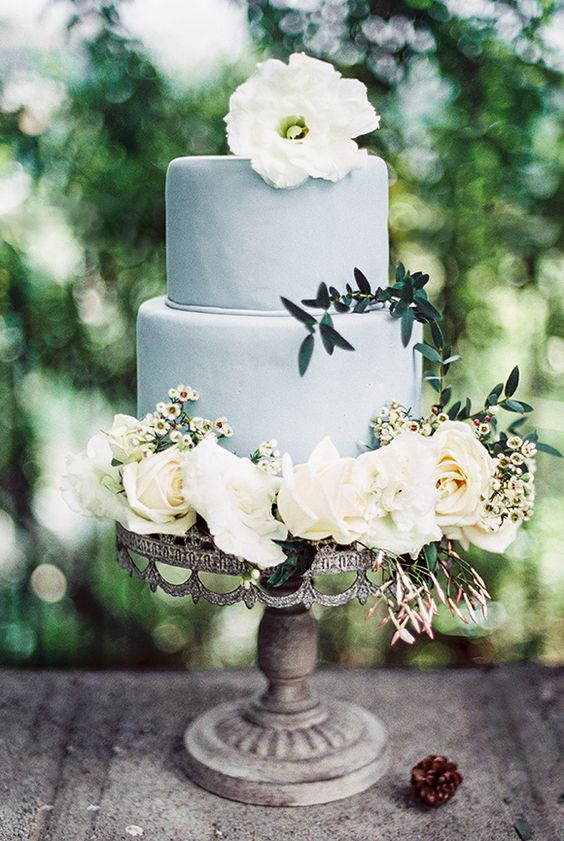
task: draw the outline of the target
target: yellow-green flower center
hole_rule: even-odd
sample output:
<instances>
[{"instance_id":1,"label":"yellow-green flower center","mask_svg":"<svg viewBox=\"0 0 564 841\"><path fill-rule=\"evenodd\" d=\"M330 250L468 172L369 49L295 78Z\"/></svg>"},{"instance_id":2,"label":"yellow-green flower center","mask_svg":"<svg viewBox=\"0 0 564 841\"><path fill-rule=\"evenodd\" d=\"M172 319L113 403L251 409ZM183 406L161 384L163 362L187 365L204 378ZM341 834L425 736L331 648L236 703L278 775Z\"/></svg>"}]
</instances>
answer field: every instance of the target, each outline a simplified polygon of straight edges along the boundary
<instances>
[{"instance_id":1,"label":"yellow-green flower center","mask_svg":"<svg viewBox=\"0 0 564 841\"><path fill-rule=\"evenodd\" d=\"M303 140L308 135L309 129L305 122L304 118L300 116L289 116L282 119L278 128L279 133L282 138L294 141L299 140Z\"/></svg>"}]
</instances>

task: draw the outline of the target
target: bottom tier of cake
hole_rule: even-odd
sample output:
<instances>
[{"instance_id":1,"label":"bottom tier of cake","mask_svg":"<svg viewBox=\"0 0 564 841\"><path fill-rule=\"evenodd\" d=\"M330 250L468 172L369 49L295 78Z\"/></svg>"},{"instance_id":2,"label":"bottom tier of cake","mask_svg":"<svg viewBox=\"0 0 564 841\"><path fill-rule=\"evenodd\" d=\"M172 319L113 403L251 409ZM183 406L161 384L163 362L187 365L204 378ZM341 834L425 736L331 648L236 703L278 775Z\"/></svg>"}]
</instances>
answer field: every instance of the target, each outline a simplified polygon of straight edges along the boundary
<instances>
[{"instance_id":1,"label":"bottom tier of cake","mask_svg":"<svg viewBox=\"0 0 564 841\"><path fill-rule=\"evenodd\" d=\"M234 429L234 435L225 443L240 456L249 455L263 440L276 438L281 450L289 452L297 462L306 460L314 446L328 434L342 455L358 455L360 442L370 442L369 420L384 403L395 400L416 412L420 409L421 389L421 363L419 354L413 351L413 343L421 340L420 325L415 325L412 345L403 349L400 336L400 324L384 310L369 313L337 315L334 319L336 328L355 346L355 352L336 350L332 356L327 355L318 337L310 366L303 378L299 375L297 360L299 346L306 334L303 325L287 315L242 315L227 311L216 313L181 310L168 307L165 296L146 301L139 310L137 340L138 362L138 407L141 415L153 410L156 403L165 399L169 388L184 383L198 390L201 398L194 406L194 414L212 419L225 415Z\"/></svg>"}]
</instances>

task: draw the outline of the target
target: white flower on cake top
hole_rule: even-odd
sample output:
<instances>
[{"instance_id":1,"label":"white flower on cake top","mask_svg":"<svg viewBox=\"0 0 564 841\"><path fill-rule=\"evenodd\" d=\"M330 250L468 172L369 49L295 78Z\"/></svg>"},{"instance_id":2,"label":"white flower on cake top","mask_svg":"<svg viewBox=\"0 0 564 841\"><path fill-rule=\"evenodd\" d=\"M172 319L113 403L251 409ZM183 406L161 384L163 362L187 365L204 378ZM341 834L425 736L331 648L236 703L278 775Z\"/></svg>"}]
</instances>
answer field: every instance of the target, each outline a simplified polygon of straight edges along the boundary
<instances>
[{"instance_id":1,"label":"white flower on cake top","mask_svg":"<svg viewBox=\"0 0 564 841\"><path fill-rule=\"evenodd\" d=\"M251 77L238 88L230 98L230 109L225 119L229 148L234 154L251 159L251 166L273 187L286 188L299 186L310 177L338 181L353 169L365 166L368 151L359 149L353 138L370 132L378 128L380 118L368 100L366 86L358 80L345 78L329 63L297 53L290 56L288 64L273 58L259 64Z\"/></svg>"}]
</instances>

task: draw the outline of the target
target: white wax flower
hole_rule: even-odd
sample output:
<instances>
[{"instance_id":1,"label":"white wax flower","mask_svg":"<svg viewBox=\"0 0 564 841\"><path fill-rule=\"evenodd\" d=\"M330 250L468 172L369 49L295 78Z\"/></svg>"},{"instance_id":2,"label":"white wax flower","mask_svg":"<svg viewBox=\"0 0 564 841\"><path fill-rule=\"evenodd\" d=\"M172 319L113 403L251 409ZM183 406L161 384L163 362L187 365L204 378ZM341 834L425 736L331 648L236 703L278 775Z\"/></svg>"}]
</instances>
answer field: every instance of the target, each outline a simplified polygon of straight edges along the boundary
<instances>
[{"instance_id":1,"label":"white wax flower","mask_svg":"<svg viewBox=\"0 0 564 841\"><path fill-rule=\"evenodd\" d=\"M229 148L234 154L251 159L251 166L273 187L286 188L299 186L310 177L338 181L353 169L366 165L367 151L359 149L353 138L378 128L380 118L368 100L366 86L358 80L346 79L330 64L300 53L290 55L288 65L274 58L258 64L254 74L236 90L230 98L229 112L225 118Z\"/></svg>"},{"instance_id":2,"label":"white wax flower","mask_svg":"<svg viewBox=\"0 0 564 841\"><path fill-rule=\"evenodd\" d=\"M361 542L374 548L383 549L395 554L409 554L415 559L426 544L439 540L442 534L436 520L435 509L437 493L435 486L435 457L431 440L415 432L407 430L401 433L389 444L376 450L362 454L355 461L352 474L352 480L362 500L363 513L366 524L366 533L361 537Z\"/></svg>"},{"instance_id":3,"label":"white wax flower","mask_svg":"<svg viewBox=\"0 0 564 841\"><path fill-rule=\"evenodd\" d=\"M128 528L139 533L162 533L184 535L195 522L196 514L185 498L183 468L187 454L180 452L175 445L155 454L151 454L139 462L128 463L123 468L122 477L123 485L129 506L134 516L128 515Z\"/></svg>"},{"instance_id":4,"label":"white wax flower","mask_svg":"<svg viewBox=\"0 0 564 841\"><path fill-rule=\"evenodd\" d=\"M438 490L437 512L437 521L448 538L457 539L460 527L476 525L480 519L482 499L487 497L491 480L494 472L494 464L487 450L476 437L470 426L460 421L449 421L440 424L432 440L436 454L436 482Z\"/></svg>"},{"instance_id":5,"label":"white wax flower","mask_svg":"<svg viewBox=\"0 0 564 841\"><path fill-rule=\"evenodd\" d=\"M187 454L184 467L184 483L186 499L197 513L203 517L218 548L225 552L245 559L259 568L274 566L285 560L284 552L273 540L284 540L287 535L287 528L272 516L272 506L279 483L276 478L263 472L247 458L241 458L219 446L214 435L210 435Z\"/></svg>"}]
</instances>

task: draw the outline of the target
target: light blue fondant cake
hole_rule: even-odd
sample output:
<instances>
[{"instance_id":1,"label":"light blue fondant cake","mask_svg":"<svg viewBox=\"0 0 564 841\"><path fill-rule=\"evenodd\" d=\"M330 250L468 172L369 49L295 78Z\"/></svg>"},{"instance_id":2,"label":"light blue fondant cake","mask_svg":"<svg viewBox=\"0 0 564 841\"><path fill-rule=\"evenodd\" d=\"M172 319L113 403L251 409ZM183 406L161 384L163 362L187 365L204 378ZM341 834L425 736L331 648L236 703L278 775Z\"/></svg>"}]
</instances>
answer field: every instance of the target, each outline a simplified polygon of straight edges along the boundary
<instances>
[{"instance_id":1,"label":"light blue fondant cake","mask_svg":"<svg viewBox=\"0 0 564 841\"><path fill-rule=\"evenodd\" d=\"M297 350L306 332L281 306L280 295L297 302L314 294L321 280L342 290L351 279L354 266L360 267L374 285L387 286L388 268L387 208L388 192L386 168L382 159L370 156L366 169L354 170L337 183L312 178L295 190L274 190L252 170L249 160L233 157L193 157L174 160L169 167L166 186L167 262L167 295L143 303L138 316L138 398L140 414L151 411L171 387L183 382L197 389L201 396L193 411L206 418L226 415L235 432L225 443L239 455L249 455L263 440L277 438L280 448L291 453L295 461L304 461L323 436L329 435L342 455L356 455L359 442L369 440L369 418L387 401L394 399L419 412L421 386L420 362L411 346L422 337L417 323L410 347L402 347L399 323L385 311L334 316L336 329L350 341L357 352L316 353L304 378L298 373Z\"/></svg>"}]
</instances>

